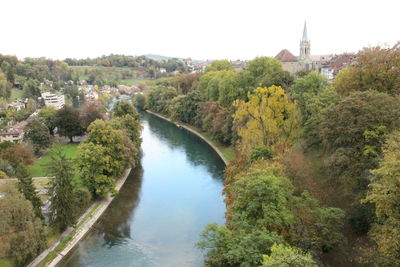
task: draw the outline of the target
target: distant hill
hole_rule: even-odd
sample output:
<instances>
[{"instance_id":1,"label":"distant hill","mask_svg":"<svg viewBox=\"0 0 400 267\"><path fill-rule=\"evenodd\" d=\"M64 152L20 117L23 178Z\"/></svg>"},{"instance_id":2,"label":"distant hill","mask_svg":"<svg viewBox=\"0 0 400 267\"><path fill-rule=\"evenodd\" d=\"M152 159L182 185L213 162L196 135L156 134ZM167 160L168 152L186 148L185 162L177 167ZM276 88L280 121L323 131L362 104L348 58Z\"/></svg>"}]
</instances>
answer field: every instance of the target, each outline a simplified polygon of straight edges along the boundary
<instances>
[{"instance_id":1,"label":"distant hill","mask_svg":"<svg viewBox=\"0 0 400 267\"><path fill-rule=\"evenodd\" d=\"M151 54L145 54L147 55L143 55L154 60L164 60L177 59L181 59L183 58L171 57L166 56Z\"/></svg>"}]
</instances>

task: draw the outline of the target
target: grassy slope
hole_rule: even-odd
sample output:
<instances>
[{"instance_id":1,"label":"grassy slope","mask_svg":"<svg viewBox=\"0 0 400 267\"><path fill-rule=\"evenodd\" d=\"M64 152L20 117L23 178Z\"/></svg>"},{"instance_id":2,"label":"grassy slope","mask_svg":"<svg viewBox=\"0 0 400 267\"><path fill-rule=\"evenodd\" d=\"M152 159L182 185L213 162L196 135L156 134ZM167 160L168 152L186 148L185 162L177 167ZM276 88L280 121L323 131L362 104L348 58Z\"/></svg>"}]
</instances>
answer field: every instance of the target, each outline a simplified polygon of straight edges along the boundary
<instances>
[{"instance_id":1,"label":"grassy slope","mask_svg":"<svg viewBox=\"0 0 400 267\"><path fill-rule=\"evenodd\" d=\"M46 173L46 168L45 166L50 163L51 159L51 149L47 154L43 156L39 159L35 161L35 163L31 166L29 168L30 174L31 172L32 177L42 177L47 176ZM74 158L76 154L78 146L78 144L62 144L61 147L62 151L65 153L68 158Z\"/></svg>"},{"instance_id":2,"label":"grassy slope","mask_svg":"<svg viewBox=\"0 0 400 267\"><path fill-rule=\"evenodd\" d=\"M22 97L23 91L18 89L12 89L11 91L11 95L10 100L13 101L17 99L21 99Z\"/></svg>"}]
</instances>

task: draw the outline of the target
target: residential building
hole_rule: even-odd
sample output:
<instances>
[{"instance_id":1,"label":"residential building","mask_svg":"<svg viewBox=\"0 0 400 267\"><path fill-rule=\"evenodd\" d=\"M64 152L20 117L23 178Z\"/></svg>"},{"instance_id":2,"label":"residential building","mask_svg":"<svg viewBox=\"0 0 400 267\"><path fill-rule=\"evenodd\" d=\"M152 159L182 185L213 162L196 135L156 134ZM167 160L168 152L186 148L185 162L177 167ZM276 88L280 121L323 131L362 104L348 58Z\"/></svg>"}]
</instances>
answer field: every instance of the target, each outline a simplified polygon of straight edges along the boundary
<instances>
[{"instance_id":1,"label":"residential building","mask_svg":"<svg viewBox=\"0 0 400 267\"><path fill-rule=\"evenodd\" d=\"M60 95L48 92L44 92L46 93L42 93L42 97L44 101L46 106L51 106L57 109L61 109L65 104L65 99L64 95Z\"/></svg>"}]
</instances>

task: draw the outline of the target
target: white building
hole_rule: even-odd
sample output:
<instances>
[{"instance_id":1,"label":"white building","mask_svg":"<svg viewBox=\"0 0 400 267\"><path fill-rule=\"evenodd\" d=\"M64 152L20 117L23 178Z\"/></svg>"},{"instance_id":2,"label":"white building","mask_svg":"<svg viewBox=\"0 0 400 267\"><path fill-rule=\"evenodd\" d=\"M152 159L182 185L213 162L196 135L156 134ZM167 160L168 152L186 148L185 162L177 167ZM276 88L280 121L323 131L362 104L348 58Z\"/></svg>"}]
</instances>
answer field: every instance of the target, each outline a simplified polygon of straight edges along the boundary
<instances>
[{"instance_id":1,"label":"white building","mask_svg":"<svg viewBox=\"0 0 400 267\"><path fill-rule=\"evenodd\" d=\"M57 109L61 109L65 104L65 99L64 95L59 95L48 92L44 92L46 93L42 93L42 97L44 100L46 106L51 106Z\"/></svg>"}]
</instances>

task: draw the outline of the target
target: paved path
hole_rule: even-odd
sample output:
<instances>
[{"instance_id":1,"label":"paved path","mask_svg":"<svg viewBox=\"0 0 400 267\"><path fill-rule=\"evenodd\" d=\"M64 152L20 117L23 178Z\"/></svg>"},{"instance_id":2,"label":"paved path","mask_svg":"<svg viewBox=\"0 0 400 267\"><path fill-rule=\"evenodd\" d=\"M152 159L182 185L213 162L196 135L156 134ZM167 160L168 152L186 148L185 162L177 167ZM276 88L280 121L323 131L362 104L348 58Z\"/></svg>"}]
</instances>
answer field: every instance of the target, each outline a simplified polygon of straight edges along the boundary
<instances>
[{"instance_id":1,"label":"paved path","mask_svg":"<svg viewBox=\"0 0 400 267\"><path fill-rule=\"evenodd\" d=\"M93 203L90 207L79 219L76 225L79 225L87 216L90 213L95 209L97 209L95 213L91 215L90 219L83 224L77 230L74 236L68 243L64 249L60 252L57 255L47 266L56 266L62 259L66 255L72 250L75 246L87 233L104 212L110 204L115 197L107 196L106 198L98 202ZM63 237L67 235L72 232L75 228L68 228L57 240L52 246L44 251L27 266L29 267L33 267L37 265L52 251L59 245ZM125 172L122 178L118 180L115 188L118 192L125 182L132 168L128 168Z\"/></svg>"}]
</instances>

